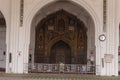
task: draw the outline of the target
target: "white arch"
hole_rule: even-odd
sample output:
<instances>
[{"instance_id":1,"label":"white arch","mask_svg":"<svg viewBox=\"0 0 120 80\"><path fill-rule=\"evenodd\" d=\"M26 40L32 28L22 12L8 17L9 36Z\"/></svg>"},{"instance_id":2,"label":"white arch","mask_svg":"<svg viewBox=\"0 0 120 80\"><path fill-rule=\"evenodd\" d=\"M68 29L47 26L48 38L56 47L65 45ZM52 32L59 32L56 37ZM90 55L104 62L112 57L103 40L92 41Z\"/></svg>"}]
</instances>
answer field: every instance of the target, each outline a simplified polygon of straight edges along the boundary
<instances>
[{"instance_id":1,"label":"white arch","mask_svg":"<svg viewBox=\"0 0 120 80\"><path fill-rule=\"evenodd\" d=\"M29 43L30 45L30 30L31 32L30 28L31 30L31 24L33 19L37 12L45 6L46 5L54 2L57 0L42 0L44 1L40 1L40 3L37 3L41 5L36 5L35 7L30 10L32 11L28 13L30 13L27 17L26 15L24 20L26 21L24 21L25 35L25 46L26 44L25 48L26 46L25 51L26 52L23 52L28 54L25 54L25 57L28 57ZM94 22L95 26L95 46L98 42L99 43L97 39L98 39L98 35L101 31L99 30L101 30L100 25L100 21L97 15L94 11L89 4L88 4L83 0L71 0L71 2L72 2L83 7L91 16ZM96 58L98 59L97 63L98 61L97 65L101 64L100 63L100 59ZM23 58L26 59L25 62L26 63L28 63L28 58ZM96 52L99 52L98 49L99 51L99 46L96 51ZM98 53L97 54L96 56L100 56L100 54Z\"/></svg>"},{"instance_id":2,"label":"white arch","mask_svg":"<svg viewBox=\"0 0 120 80\"><path fill-rule=\"evenodd\" d=\"M38 5L31 9L31 11L29 15L24 17L26 18L24 19L25 21L23 22L28 23L24 26L28 29L27 32L28 30L27 34L28 32L27 37L29 33L29 37L30 37L30 30L32 21L37 12L42 8L48 4L55 2L57 0L45 0L44 1L40 1L40 3L37 3L42 5ZM94 11L91 7L92 6L88 6L90 5L85 2L86 1L81 0L70 0L73 2L83 7L83 9L84 7L87 12L88 10L88 12L91 16L95 24L95 33L96 33L101 29L98 29L98 27L100 23L99 19ZM30 38L27 38L28 40L27 41L29 41L29 40ZM30 42L27 43L29 44Z\"/></svg>"}]
</instances>

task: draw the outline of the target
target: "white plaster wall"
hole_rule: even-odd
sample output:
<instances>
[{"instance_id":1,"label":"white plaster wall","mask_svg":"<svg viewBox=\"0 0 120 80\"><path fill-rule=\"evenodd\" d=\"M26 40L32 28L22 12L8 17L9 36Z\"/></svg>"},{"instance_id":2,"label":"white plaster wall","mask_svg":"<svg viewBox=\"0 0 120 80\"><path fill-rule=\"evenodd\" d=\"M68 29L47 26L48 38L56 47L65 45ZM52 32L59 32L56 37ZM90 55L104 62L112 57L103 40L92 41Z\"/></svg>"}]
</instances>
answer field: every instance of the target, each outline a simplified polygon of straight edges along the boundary
<instances>
[{"instance_id":1,"label":"white plaster wall","mask_svg":"<svg viewBox=\"0 0 120 80\"><path fill-rule=\"evenodd\" d=\"M120 47L120 5L119 4L120 4L120 1L119 0L117 0L116 6L117 8L116 8L116 18L115 18L116 24L115 23L116 35L117 35L115 39L116 39L116 44L118 46L118 49ZM120 71L120 55L118 56L118 62L119 64L118 64L118 70ZM120 52L120 49L118 50L118 52L116 51L116 53ZM116 47L117 48L117 47ZM117 50L117 49L116 50Z\"/></svg>"},{"instance_id":2,"label":"white plaster wall","mask_svg":"<svg viewBox=\"0 0 120 80\"><path fill-rule=\"evenodd\" d=\"M108 54L112 54L113 56L112 62L111 63L107 63L105 64L106 66L106 75L110 74L108 75L115 75L113 74L118 75L118 44L119 46L118 42L119 38L118 39L119 35L118 37L118 31L119 29L116 23L117 23L117 15L115 14L118 14L116 9L120 8L118 4L119 2L119 0L108 0L108 6L107 13L108 11L107 16L107 29L106 34L107 38L106 43L106 53Z\"/></svg>"}]
</instances>

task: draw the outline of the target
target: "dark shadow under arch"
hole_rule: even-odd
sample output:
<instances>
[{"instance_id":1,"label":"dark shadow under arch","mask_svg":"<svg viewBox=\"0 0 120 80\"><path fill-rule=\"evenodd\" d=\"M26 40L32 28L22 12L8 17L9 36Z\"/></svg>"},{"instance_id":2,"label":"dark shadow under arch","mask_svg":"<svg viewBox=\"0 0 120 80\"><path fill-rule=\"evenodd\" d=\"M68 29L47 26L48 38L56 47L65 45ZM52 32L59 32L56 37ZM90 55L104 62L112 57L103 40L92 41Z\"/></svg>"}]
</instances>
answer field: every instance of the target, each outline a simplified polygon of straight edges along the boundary
<instances>
[{"instance_id":1,"label":"dark shadow under arch","mask_svg":"<svg viewBox=\"0 0 120 80\"><path fill-rule=\"evenodd\" d=\"M1 11L0 12L0 40L1 38L0 43L0 61L1 59L0 64L0 72L5 72L6 68L6 54L7 56L6 51L6 22L4 17Z\"/></svg>"}]
</instances>

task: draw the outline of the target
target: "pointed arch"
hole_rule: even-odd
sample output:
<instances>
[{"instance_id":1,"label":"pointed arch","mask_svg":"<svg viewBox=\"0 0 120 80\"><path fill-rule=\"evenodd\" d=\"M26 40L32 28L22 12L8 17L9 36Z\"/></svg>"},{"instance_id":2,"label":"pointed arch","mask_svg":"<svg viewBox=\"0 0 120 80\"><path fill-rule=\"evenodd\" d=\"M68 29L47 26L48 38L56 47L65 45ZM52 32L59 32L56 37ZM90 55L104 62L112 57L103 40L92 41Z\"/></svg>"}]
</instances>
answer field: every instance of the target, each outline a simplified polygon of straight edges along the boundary
<instances>
[{"instance_id":1,"label":"pointed arch","mask_svg":"<svg viewBox=\"0 0 120 80\"><path fill-rule=\"evenodd\" d=\"M96 42L95 43L93 48L91 49L97 49L93 51L96 53L97 52L96 56L100 56L99 52L100 48L99 50L100 47L99 46L95 46L97 44L98 45L99 43L97 39L98 39L99 33L101 33L100 21L98 17L90 5L85 2L86 1L80 0L82 1L78 0L70 0L72 1L67 0L67 2L74 3L74 5L75 5L79 8L83 7L81 8L85 9L82 11L86 11L88 14L88 16L92 19L88 21L94 24L91 26L93 26L95 30L93 31L95 36L94 35L94 40L92 40ZM40 10L43 10L41 9L48 5L52 4L53 3L58 1L55 0L45 0L37 4L41 4L42 5L37 5L31 9L30 13L32 14L28 14L30 15L26 16L24 22L25 20L25 25L23 26L27 26L25 28L25 44L27 47L26 49L25 47L25 52L23 53L27 53L24 55L28 57L29 53L28 55L29 51L30 39L30 32L32 31L29 31L34 29L31 29L31 26L34 27L37 25L32 25L35 20L36 23L35 18L36 14L38 14ZM96 65L100 65L100 58L97 58ZM28 63L28 58L27 60L26 58L24 63ZM45 13L45 16L41 17L42 20L46 15ZM87 34L89 34L88 31Z\"/></svg>"}]
</instances>

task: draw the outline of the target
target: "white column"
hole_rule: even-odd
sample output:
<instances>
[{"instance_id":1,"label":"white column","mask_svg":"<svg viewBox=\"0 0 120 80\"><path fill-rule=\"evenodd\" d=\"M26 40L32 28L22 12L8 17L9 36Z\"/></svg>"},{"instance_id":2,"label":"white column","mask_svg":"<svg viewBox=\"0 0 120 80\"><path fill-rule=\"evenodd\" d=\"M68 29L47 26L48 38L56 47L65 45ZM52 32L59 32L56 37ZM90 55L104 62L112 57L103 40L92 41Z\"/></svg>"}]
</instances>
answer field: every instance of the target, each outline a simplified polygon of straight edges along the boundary
<instances>
[{"instance_id":1,"label":"white column","mask_svg":"<svg viewBox=\"0 0 120 80\"><path fill-rule=\"evenodd\" d=\"M20 53L19 49L19 26L20 24L19 23L20 19L19 21L20 15L19 17L20 13L20 1L18 0L11 0L11 16L10 14L11 18L11 22L10 35L10 42L9 46L10 44L9 49L10 47L9 53L13 54L12 55L12 61L9 67L11 68L11 71L9 72L14 73L21 73L20 69L23 68L21 66L22 64L20 60L19 61L19 56L22 56L18 54Z\"/></svg>"},{"instance_id":2,"label":"white column","mask_svg":"<svg viewBox=\"0 0 120 80\"><path fill-rule=\"evenodd\" d=\"M108 54L113 55L113 58L111 58L111 62L109 63L105 62L106 67L105 68L105 75L109 76L116 75L117 77L116 70L114 69L118 69L118 65L117 67L118 62L116 60L118 59L115 57L118 57L118 55L115 55L119 53L116 53L115 49L117 45L115 45L115 35L116 37L115 30L115 4L116 0L107 0L108 2L108 3L107 7L108 5L107 10L108 14L107 15L107 25L106 40L107 40L106 43L107 44L106 47L106 53L103 54Z\"/></svg>"}]
</instances>

